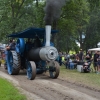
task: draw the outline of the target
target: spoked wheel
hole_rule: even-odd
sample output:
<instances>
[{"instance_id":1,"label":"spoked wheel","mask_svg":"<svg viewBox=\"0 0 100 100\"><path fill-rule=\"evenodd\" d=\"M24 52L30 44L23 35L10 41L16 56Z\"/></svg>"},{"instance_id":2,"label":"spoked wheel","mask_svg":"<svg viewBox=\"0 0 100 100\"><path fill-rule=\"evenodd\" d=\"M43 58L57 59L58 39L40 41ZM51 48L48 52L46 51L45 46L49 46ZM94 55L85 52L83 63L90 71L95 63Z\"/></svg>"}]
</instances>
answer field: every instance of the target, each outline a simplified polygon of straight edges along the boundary
<instances>
[{"instance_id":1,"label":"spoked wheel","mask_svg":"<svg viewBox=\"0 0 100 100\"><path fill-rule=\"evenodd\" d=\"M26 61L27 74L28 79L32 80L35 79L36 75L36 66L34 62L32 61L28 61L27 63Z\"/></svg>"},{"instance_id":2,"label":"spoked wheel","mask_svg":"<svg viewBox=\"0 0 100 100\"><path fill-rule=\"evenodd\" d=\"M21 64L20 60L20 56L17 52L16 54L16 51L9 51L7 57L7 69L9 74L14 75L19 74Z\"/></svg>"},{"instance_id":3,"label":"spoked wheel","mask_svg":"<svg viewBox=\"0 0 100 100\"><path fill-rule=\"evenodd\" d=\"M58 62L54 61L52 65L53 66L49 66L49 73L51 78L56 79L59 75L60 70L60 66L59 66Z\"/></svg>"}]
</instances>

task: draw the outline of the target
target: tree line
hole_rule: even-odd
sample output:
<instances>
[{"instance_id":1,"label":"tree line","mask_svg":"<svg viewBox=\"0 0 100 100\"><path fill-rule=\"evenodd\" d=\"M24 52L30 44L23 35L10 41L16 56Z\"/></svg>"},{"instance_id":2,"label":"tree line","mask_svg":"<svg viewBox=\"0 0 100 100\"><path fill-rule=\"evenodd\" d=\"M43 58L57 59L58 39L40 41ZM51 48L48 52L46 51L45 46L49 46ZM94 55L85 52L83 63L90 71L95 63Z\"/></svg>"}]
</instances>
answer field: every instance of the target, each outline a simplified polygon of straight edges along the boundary
<instances>
[{"instance_id":1,"label":"tree line","mask_svg":"<svg viewBox=\"0 0 100 100\"><path fill-rule=\"evenodd\" d=\"M55 44L58 50L63 51L70 52L68 51L73 50L77 52L79 49L78 44L77 46L76 42L80 43L80 48L84 49L82 50L87 50L90 48L97 47L97 44L100 40L99 41L100 35L99 36L100 28L100 17L99 19L100 13L100 0L66 0L66 2L64 6L62 7L61 12L60 18L57 20L53 20L52 23L52 29L56 29L60 31L52 37L52 40ZM0 40L2 43L6 43L7 41L6 35L13 33L19 32L29 27L40 27L44 28L45 25L44 18L45 15L44 8L46 4L46 0L1 0L0 7ZM84 36L85 38L82 37Z\"/></svg>"}]
</instances>

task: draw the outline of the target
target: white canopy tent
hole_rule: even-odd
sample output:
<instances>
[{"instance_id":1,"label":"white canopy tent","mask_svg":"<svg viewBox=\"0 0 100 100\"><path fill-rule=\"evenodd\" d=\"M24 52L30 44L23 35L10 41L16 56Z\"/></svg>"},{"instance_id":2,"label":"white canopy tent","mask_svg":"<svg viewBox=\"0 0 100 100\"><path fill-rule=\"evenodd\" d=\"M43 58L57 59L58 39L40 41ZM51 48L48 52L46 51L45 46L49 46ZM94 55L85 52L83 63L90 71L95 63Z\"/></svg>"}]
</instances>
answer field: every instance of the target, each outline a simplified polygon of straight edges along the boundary
<instances>
[{"instance_id":1,"label":"white canopy tent","mask_svg":"<svg viewBox=\"0 0 100 100\"><path fill-rule=\"evenodd\" d=\"M91 48L93 49L88 49L88 51L100 51L100 48Z\"/></svg>"}]
</instances>

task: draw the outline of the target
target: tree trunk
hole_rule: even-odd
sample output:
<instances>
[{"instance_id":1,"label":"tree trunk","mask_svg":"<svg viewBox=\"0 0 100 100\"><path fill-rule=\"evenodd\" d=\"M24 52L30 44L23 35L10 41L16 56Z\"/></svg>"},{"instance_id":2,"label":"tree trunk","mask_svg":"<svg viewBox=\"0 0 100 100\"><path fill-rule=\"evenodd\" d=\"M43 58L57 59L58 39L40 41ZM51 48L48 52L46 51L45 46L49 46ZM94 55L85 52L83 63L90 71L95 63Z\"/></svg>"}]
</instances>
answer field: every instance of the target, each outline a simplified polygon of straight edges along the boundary
<instances>
[{"instance_id":1,"label":"tree trunk","mask_svg":"<svg viewBox=\"0 0 100 100\"><path fill-rule=\"evenodd\" d=\"M80 48L83 49L82 37L82 32L79 32L80 44Z\"/></svg>"},{"instance_id":2,"label":"tree trunk","mask_svg":"<svg viewBox=\"0 0 100 100\"><path fill-rule=\"evenodd\" d=\"M38 0L36 0L36 7L38 7Z\"/></svg>"}]
</instances>

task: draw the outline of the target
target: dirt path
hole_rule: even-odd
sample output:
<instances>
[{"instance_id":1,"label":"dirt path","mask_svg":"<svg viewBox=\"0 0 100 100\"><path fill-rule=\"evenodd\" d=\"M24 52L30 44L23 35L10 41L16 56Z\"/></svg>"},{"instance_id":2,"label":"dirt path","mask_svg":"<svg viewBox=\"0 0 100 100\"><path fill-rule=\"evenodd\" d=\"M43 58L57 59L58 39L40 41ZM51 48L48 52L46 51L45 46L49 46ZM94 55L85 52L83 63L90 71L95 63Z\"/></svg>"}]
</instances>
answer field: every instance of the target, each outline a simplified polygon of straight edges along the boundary
<instances>
[{"instance_id":1,"label":"dirt path","mask_svg":"<svg viewBox=\"0 0 100 100\"><path fill-rule=\"evenodd\" d=\"M12 75L14 76L7 75L7 70L6 72L2 66L0 69L0 76L5 76L3 77L7 78L15 84L16 82L17 87L21 88L22 91L27 95L28 99L29 100L100 100L100 91L98 90L97 90L87 87L84 86L79 84L69 82L63 79L57 78L59 79L50 79L47 75L43 74L41 75L37 75L35 80L28 80L26 75L25 71L21 71L19 75Z\"/></svg>"}]
</instances>

